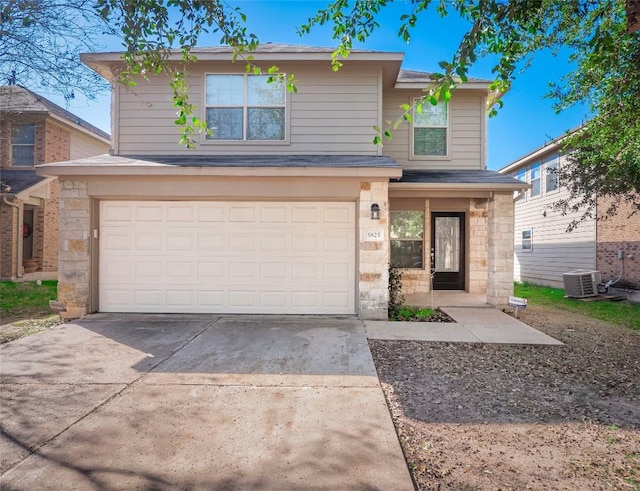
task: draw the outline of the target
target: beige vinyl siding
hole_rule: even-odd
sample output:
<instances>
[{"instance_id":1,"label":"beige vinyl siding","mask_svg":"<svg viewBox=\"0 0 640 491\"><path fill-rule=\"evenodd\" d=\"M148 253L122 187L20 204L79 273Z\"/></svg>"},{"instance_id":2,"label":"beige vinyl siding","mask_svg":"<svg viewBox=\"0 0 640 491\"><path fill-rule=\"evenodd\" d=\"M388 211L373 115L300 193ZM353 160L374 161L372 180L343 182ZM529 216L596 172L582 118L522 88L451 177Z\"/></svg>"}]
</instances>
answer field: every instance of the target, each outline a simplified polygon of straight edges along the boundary
<instances>
[{"instance_id":1,"label":"beige vinyl siding","mask_svg":"<svg viewBox=\"0 0 640 491\"><path fill-rule=\"evenodd\" d=\"M206 141L198 136L197 152L201 154L269 154L284 155L307 154L330 154L377 155L377 148L372 143L375 134L373 128L379 121L378 102L378 67L367 63L351 65L347 62L338 73L332 72L329 63L314 66L310 64L279 65L282 72L296 75L298 92L288 94L287 113L287 137L285 141L225 143ZM146 81L142 80L134 89L121 89L119 96L118 137L118 154L123 155L160 154L177 154L191 152L178 144L180 129L174 123L176 116L166 78L158 77ZM244 73L244 66L240 61L235 65L210 62L204 63L193 69L189 79L190 89L190 100L197 108L197 115L203 117L204 78L206 73Z\"/></svg>"},{"instance_id":2,"label":"beige vinyl siding","mask_svg":"<svg viewBox=\"0 0 640 491\"><path fill-rule=\"evenodd\" d=\"M411 135L412 127L410 123L403 122L398 128L392 131L393 135L393 140L383 139L383 154L391 157L398 161L403 167L411 169L435 169L439 168L470 169L484 169L483 122L485 117L484 106L484 98L482 94L459 91L454 93L450 102L448 127L449 135L448 157L423 159L411 157ZM403 112L400 105L412 103L413 99L424 94L419 91L395 90L388 90L384 92L383 105L383 121L395 121L402 116Z\"/></svg>"},{"instance_id":3,"label":"beige vinyl siding","mask_svg":"<svg viewBox=\"0 0 640 491\"><path fill-rule=\"evenodd\" d=\"M110 145L84 134L76 131L71 131L70 154L70 159L74 160L107 153L110 149Z\"/></svg>"},{"instance_id":4,"label":"beige vinyl siding","mask_svg":"<svg viewBox=\"0 0 640 491\"><path fill-rule=\"evenodd\" d=\"M568 192L560 187L558 191L516 202L515 210L514 257L514 280L562 288L563 284L562 274L577 269L585 269L594 270L596 263L596 235L595 220L584 221L573 232L567 232L567 226L579 214L573 213L563 216L558 212L552 210L551 205L557 200L566 196ZM522 231L532 229L533 252L522 252ZM542 214L546 211L546 217Z\"/></svg>"}]
</instances>

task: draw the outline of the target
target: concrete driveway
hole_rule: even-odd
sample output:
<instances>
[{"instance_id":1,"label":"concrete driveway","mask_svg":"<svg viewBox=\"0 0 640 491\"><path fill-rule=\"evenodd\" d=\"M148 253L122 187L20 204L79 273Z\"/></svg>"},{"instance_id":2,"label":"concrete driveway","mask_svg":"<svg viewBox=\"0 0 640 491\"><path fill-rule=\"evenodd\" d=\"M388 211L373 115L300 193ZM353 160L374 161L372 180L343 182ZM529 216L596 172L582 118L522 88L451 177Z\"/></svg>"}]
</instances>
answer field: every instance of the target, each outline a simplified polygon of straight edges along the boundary
<instances>
[{"instance_id":1,"label":"concrete driveway","mask_svg":"<svg viewBox=\"0 0 640 491\"><path fill-rule=\"evenodd\" d=\"M407 490L414 489L379 385L361 322L351 318L255 316L204 316L116 315L98 314L38 335L0 346L1 407L0 488L5 490L60 489L328 489Z\"/></svg>"}]
</instances>

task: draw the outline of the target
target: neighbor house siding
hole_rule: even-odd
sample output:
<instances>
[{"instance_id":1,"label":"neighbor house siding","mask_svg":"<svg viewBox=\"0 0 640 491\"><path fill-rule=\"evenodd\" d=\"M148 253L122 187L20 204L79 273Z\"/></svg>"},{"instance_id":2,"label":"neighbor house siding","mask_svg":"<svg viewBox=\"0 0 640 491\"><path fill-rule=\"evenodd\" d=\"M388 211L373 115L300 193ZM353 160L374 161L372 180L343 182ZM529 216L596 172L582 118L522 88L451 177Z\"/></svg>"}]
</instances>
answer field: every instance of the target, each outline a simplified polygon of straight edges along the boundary
<instances>
[{"instance_id":1,"label":"neighbor house siding","mask_svg":"<svg viewBox=\"0 0 640 491\"><path fill-rule=\"evenodd\" d=\"M79 132L71 132L70 151L70 160L84 158L105 153L108 153L110 146L109 144L99 141L94 138Z\"/></svg>"},{"instance_id":2,"label":"neighbor house siding","mask_svg":"<svg viewBox=\"0 0 640 491\"><path fill-rule=\"evenodd\" d=\"M393 137L391 140L383 138L383 154L391 157L398 161L404 168L413 169L446 168L466 170L473 169L485 169L483 138L485 113L484 108L484 96L479 94L459 91L452 96L449 111L449 150L447 158L439 158L423 159L411 157L411 123L403 122L397 128L392 130ZM415 98L422 96L424 92L401 90L385 90L383 100L383 121L396 122L403 114L402 104L411 104Z\"/></svg>"},{"instance_id":3,"label":"neighbor house siding","mask_svg":"<svg viewBox=\"0 0 640 491\"><path fill-rule=\"evenodd\" d=\"M518 200L515 205L515 220L514 243L515 258L514 265L514 280L556 287L563 287L562 274L577 269L594 270L596 265L595 236L596 232L595 220L584 221L570 233L566 229L573 219L579 218L580 213L572 212L564 216L559 212L552 209L553 203L568 196L566 189L561 188L556 191L531 198L528 191L526 200ZM530 252L523 250L522 243L522 234L523 230L532 230L532 248ZM561 167L564 159L560 157Z\"/></svg>"},{"instance_id":4,"label":"neighbor house siding","mask_svg":"<svg viewBox=\"0 0 640 491\"><path fill-rule=\"evenodd\" d=\"M262 143L256 142L223 143L206 141L197 135L197 150L199 154L279 154L284 155L309 154L376 155L378 150L372 142L375 134L373 128L379 122L378 99L378 68L370 64L351 65L347 63L337 72L332 72L328 63L321 68L303 64L289 65L283 63L279 66L282 72L295 75L298 93L288 93L288 133L286 141ZM173 105L165 76L143 81L131 89L119 88L118 135L117 147L119 155L176 154L189 152L178 143L181 129L174 124L176 110ZM211 62L192 69L188 82L190 87L190 102L197 107L196 114L204 118L204 78L206 73L244 73L244 65L233 66Z\"/></svg>"}]
</instances>

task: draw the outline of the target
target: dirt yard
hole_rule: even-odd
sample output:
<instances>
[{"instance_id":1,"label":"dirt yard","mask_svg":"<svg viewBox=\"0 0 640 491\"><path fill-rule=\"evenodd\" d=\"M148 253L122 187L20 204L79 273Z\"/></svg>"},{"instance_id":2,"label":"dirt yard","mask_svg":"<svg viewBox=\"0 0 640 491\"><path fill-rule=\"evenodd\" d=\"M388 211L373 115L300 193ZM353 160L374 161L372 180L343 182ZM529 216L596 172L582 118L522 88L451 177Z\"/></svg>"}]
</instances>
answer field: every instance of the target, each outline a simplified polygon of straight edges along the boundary
<instances>
[{"instance_id":1,"label":"dirt yard","mask_svg":"<svg viewBox=\"0 0 640 491\"><path fill-rule=\"evenodd\" d=\"M531 307L519 316L524 322L564 342L566 346L518 346L388 341L369 341L383 388L408 462L419 490L640 490L640 332L550 308Z\"/></svg>"}]
</instances>

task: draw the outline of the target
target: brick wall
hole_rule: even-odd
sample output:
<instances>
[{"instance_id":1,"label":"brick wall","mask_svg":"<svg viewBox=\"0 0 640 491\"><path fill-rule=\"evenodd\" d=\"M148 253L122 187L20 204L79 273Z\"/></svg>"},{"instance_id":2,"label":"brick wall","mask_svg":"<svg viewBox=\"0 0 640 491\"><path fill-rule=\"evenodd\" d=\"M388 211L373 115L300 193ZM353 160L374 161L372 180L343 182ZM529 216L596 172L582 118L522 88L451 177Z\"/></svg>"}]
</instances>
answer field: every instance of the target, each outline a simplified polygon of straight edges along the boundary
<instances>
[{"instance_id":1,"label":"brick wall","mask_svg":"<svg viewBox=\"0 0 640 491\"><path fill-rule=\"evenodd\" d=\"M17 209L0 202L0 278L5 279L11 279L15 278L16 272L16 259L17 237L15 232L17 225Z\"/></svg>"},{"instance_id":2,"label":"brick wall","mask_svg":"<svg viewBox=\"0 0 640 491\"><path fill-rule=\"evenodd\" d=\"M46 200L42 209L42 213L44 221L43 246L41 267L43 272L50 272L57 271L58 267L58 228L59 206L59 181L56 180L50 183L50 197Z\"/></svg>"},{"instance_id":3,"label":"brick wall","mask_svg":"<svg viewBox=\"0 0 640 491\"><path fill-rule=\"evenodd\" d=\"M44 130L45 128L44 136L45 140L44 151L44 162L56 162L65 161L70 159L70 143L71 135L69 131L47 120ZM38 125L36 131L38 134Z\"/></svg>"},{"instance_id":4,"label":"brick wall","mask_svg":"<svg viewBox=\"0 0 640 491\"><path fill-rule=\"evenodd\" d=\"M2 116L4 117L0 117L0 167L4 168L6 167L10 167L9 156L10 158L10 129L9 122L6 117Z\"/></svg>"},{"instance_id":5,"label":"brick wall","mask_svg":"<svg viewBox=\"0 0 640 491\"><path fill-rule=\"evenodd\" d=\"M601 272L603 282L613 279L617 279L620 274L622 265L624 268L623 274L618 286L640 289L640 211L631 216L632 206L628 203L623 203L615 216L608 218L598 217L596 224L596 269ZM610 201L602 198L598 200L598 210L603 211L607 209ZM618 257L618 250L624 251L624 259L622 262Z\"/></svg>"}]
</instances>

